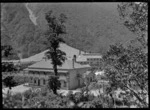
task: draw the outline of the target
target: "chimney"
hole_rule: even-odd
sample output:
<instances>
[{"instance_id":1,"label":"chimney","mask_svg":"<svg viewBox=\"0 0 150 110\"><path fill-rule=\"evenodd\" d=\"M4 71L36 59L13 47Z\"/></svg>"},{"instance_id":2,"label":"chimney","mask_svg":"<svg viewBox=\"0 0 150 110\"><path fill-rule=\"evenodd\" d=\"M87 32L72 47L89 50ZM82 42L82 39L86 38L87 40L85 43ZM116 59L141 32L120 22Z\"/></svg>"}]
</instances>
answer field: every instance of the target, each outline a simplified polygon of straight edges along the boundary
<instances>
[{"instance_id":1,"label":"chimney","mask_svg":"<svg viewBox=\"0 0 150 110\"><path fill-rule=\"evenodd\" d=\"M72 68L74 68L74 57L72 60Z\"/></svg>"},{"instance_id":2,"label":"chimney","mask_svg":"<svg viewBox=\"0 0 150 110\"><path fill-rule=\"evenodd\" d=\"M73 58L76 63L76 55L74 55Z\"/></svg>"}]
</instances>

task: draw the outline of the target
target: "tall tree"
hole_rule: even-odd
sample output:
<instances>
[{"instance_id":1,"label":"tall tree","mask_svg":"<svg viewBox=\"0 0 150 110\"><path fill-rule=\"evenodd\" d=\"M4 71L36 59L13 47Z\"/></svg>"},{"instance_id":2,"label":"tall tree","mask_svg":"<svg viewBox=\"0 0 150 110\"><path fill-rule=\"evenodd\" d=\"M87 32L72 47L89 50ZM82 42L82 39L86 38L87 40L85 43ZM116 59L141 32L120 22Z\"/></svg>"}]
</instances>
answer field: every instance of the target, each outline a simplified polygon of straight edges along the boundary
<instances>
[{"instance_id":1,"label":"tall tree","mask_svg":"<svg viewBox=\"0 0 150 110\"><path fill-rule=\"evenodd\" d=\"M138 105L139 103L140 107L146 107L148 106L148 102L146 102L146 98L148 97L148 66L147 57L148 59L147 53L144 53L140 48L136 48L132 46L131 45L126 48L125 48L120 44L118 45L112 45L107 53L103 58L105 59L106 65L105 70L107 74L106 74L107 76L110 80L111 89L114 90L118 90L116 89L120 88L125 91L130 91L130 97L134 98L134 97L140 102L136 104Z\"/></svg>"},{"instance_id":2,"label":"tall tree","mask_svg":"<svg viewBox=\"0 0 150 110\"><path fill-rule=\"evenodd\" d=\"M65 23L67 18L64 14L60 14L60 15L57 19L56 16L52 15L52 11L48 11L46 14L45 18L46 18L48 25L48 29L46 33L45 33L47 41L45 42L49 51L45 53L46 57L49 59L51 59L55 75L56 82L58 80L58 75L57 66L60 65L58 66L62 65L66 58L66 53L62 51L59 49L59 45L60 43L64 43L64 41L62 37L60 37L60 35L65 34L66 34L66 29L64 23ZM57 85L55 85L53 89L52 89L55 94L57 94ZM56 84L58 83L54 83Z\"/></svg>"},{"instance_id":3,"label":"tall tree","mask_svg":"<svg viewBox=\"0 0 150 110\"><path fill-rule=\"evenodd\" d=\"M123 21L123 24L131 31L137 35L137 38L133 41L140 41L144 48L147 48L148 40L147 42L148 33L147 35L148 25L148 3L144 2L123 2L118 5L118 11L120 16Z\"/></svg>"}]
</instances>

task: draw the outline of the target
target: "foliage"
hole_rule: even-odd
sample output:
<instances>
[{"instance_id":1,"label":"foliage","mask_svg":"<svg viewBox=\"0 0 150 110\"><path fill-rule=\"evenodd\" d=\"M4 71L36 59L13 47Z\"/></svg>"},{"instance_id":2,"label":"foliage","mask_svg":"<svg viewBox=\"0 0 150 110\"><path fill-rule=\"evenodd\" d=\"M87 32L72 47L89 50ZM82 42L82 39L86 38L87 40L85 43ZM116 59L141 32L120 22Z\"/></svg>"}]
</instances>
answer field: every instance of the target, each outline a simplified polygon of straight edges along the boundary
<instances>
[{"instance_id":1,"label":"foliage","mask_svg":"<svg viewBox=\"0 0 150 110\"><path fill-rule=\"evenodd\" d=\"M88 87L89 90L95 90L103 88L102 87L102 85L97 82L91 82Z\"/></svg>"},{"instance_id":2,"label":"foliage","mask_svg":"<svg viewBox=\"0 0 150 110\"><path fill-rule=\"evenodd\" d=\"M14 65L13 63L3 62L2 63L1 67L2 65L2 72L10 72L17 71L17 69Z\"/></svg>"},{"instance_id":3,"label":"foliage","mask_svg":"<svg viewBox=\"0 0 150 110\"><path fill-rule=\"evenodd\" d=\"M137 40L141 42L141 44L145 47L147 47L147 39L148 35L147 37L148 23L148 3L144 2L127 2L129 3L123 2L125 3L120 3L118 6L118 10L119 14L122 19L124 24L128 29L138 35L137 39L135 41Z\"/></svg>"},{"instance_id":4,"label":"foliage","mask_svg":"<svg viewBox=\"0 0 150 110\"><path fill-rule=\"evenodd\" d=\"M31 101L30 106L32 108L66 108L67 106L67 98L61 97L58 95L53 94L53 92L49 91L48 92L46 88L42 89L36 96L32 97L30 97L30 103Z\"/></svg>"},{"instance_id":5,"label":"foliage","mask_svg":"<svg viewBox=\"0 0 150 110\"><path fill-rule=\"evenodd\" d=\"M65 56L66 54L62 51L58 49L59 47L59 43L64 42L63 38L60 37L61 34L65 34L66 33L64 23L66 19L66 16L63 14L60 15L60 18L56 18L56 17L52 15L52 11L48 11L50 12L47 12L45 17L48 23L48 27L49 27L47 32L45 33L47 40L47 42L45 42L46 45L49 50L49 51L45 53L47 54L45 54L47 58L52 60L52 64L54 65L54 70L56 77L57 75L57 65L62 65L62 64L65 60Z\"/></svg>"},{"instance_id":6,"label":"foliage","mask_svg":"<svg viewBox=\"0 0 150 110\"><path fill-rule=\"evenodd\" d=\"M50 76L48 82L48 86L49 90L53 90L54 93L57 94L57 91L55 90L60 89L61 85L60 80L59 82L58 77L54 76Z\"/></svg>"},{"instance_id":7,"label":"foliage","mask_svg":"<svg viewBox=\"0 0 150 110\"><path fill-rule=\"evenodd\" d=\"M120 44L116 45L112 45L106 55L104 56L105 62L107 62L105 69L106 70L106 74L110 81L109 81L111 88L114 88L111 90L115 90L119 88L120 88L125 91L129 90L130 92L130 96L133 97L133 96L137 98L139 102L140 103L144 105L142 106L147 106L147 104L144 98L145 95L148 94L148 74L147 69L148 71L147 58L147 53L145 53L139 48L132 47L131 45L126 48L125 48Z\"/></svg>"},{"instance_id":8,"label":"foliage","mask_svg":"<svg viewBox=\"0 0 150 110\"><path fill-rule=\"evenodd\" d=\"M147 36L148 38L147 34L148 22L147 23L148 17L148 3L144 2L131 2L127 3L122 3L118 5L118 11L123 21L125 26L131 31L137 35L137 37L136 39L131 41L131 43L138 41L142 44L142 47L134 48L133 46L129 46L126 48L125 48L122 46L112 46L109 52L108 51L107 61L111 62L112 63L111 65L113 68L113 70L109 68L109 75L111 75L111 80L115 83L111 83L112 85L117 87L117 86L124 90L126 90L126 89L130 90L130 97L136 97L138 100L138 104L136 101L136 105L139 107L146 107L149 105L148 104L145 99L148 95L148 85L147 87L148 81L148 74L147 55L147 43L148 45ZM110 58L110 56L116 56L116 58ZM142 51L144 48L144 52ZM109 55L109 59L108 57ZM118 82L118 86L117 84Z\"/></svg>"},{"instance_id":9,"label":"foliage","mask_svg":"<svg viewBox=\"0 0 150 110\"><path fill-rule=\"evenodd\" d=\"M2 6L2 16L4 19L2 20L1 27L5 27L7 31L3 31L4 35L2 35L1 36L1 43L7 44L11 44L14 49L17 50L21 50L21 51L23 58L25 58L36 54L40 52L45 50L46 48L42 43L43 39L45 39L43 36L43 32L41 32L44 28L46 29L47 27L45 19L45 14L42 13L44 13L48 10L54 10L55 14L55 15L59 15L60 11L66 14L69 18L66 23L69 28L67 35L64 36L65 43L75 48L89 52L89 51L94 52L101 52L99 53L105 52L108 50L109 44L116 42L115 38L118 41L122 41L123 42L131 38L131 33L122 26L117 23L117 19L119 19L115 16L118 14L116 10L116 7L117 3L112 7L111 8L113 9L107 9L105 8L111 4L109 4L105 5L101 4L95 6L91 5L90 8L87 4L83 9L82 5L75 5L70 7L69 4L66 8L65 4L35 4L30 4L31 7L36 7L35 9L31 8L31 9L36 16L39 16L37 22L37 26L34 25L31 20L30 20L28 11L25 6L24 3L16 3L18 4L10 3L6 3ZM91 19L90 15L91 16L96 16ZM10 38L6 39L8 35L9 37ZM123 34L126 36L121 36ZM10 40L10 43L7 42ZM112 13L112 12L112 11L116 13ZM7 36L5 36L6 33ZM105 19L102 18L107 18ZM82 21L80 22L77 21Z\"/></svg>"},{"instance_id":10,"label":"foliage","mask_svg":"<svg viewBox=\"0 0 150 110\"><path fill-rule=\"evenodd\" d=\"M12 55L13 48L9 45L2 45L1 47L2 57L6 57L6 58L10 55Z\"/></svg>"},{"instance_id":11,"label":"foliage","mask_svg":"<svg viewBox=\"0 0 150 110\"><path fill-rule=\"evenodd\" d=\"M64 24L67 18L64 14L61 14L59 18L56 18L56 17L52 15L52 11L48 11L45 16L46 21L47 19L48 25L48 29L46 33L45 34L47 40L45 42L46 45L49 50L49 51L45 53L46 57L49 59L51 59L55 75L56 76L57 76L58 72L57 71L57 66L58 66L62 65L66 58L65 55L67 54L59 49L59 44L62 42L64 42L63 38L60 37L61 34L65 34L66 33L65 29L65 25ZM49 83L52 87L51 88L56 95L57 93L57 89L60 87L57 87L58 85L57 86L58 82L57 84L58 81L56 77L51 77L51 80L50 81L49 79ZM52 81L53 81L55 82L51 82L52 79Z\"/></svg>"},{"instance_id":12,"label":"foliage","mask_svg":"<svg viewBox=\"0 0 150 110\"><path fill-rule=\"evenodd\" d=\"M10 87L8 88L10 89L18 84L14 81L13 76L8 76L4 79L3 78L3 83L6 87Z\"/></svg>"},{"instance_id":13,"label":"foliage","mask_svg":"<svg viewBox=\"0 0 150 110\"><path fill-rule=\"evenodd\" d=\"M95 97L93 94L85 94L85 90L84 90L81 92L73 94L72 92L68 93L67 98L68 96L71 105L69 106L72 108L110 108L114 107L113 103L111 98L107 95L102 94Z\"/></svg>"},{"instance_id":14,"label":"foliage","mask_svg":"<svg viewBox=\"0 0 150 110\"><path fill-rule=\"evenodd\" d=\"M6 44L7 44L11 45L14 49L15 51L20 50L23 57L23 58L28 57L32 55L36 54L44 50L45 48L45 47L42 43L43 39L44 39L41 31L38 27L33 24L29 17L29 13L24 4L24 3L4 3L2 7L2 17L4 18L2 21L1 27L3 28L1 36L1 43L5 45ZM15 53L17 57L17 52L15 52Z\"/></svg>"},{"instance_id":15,"label":"foliage","mask_svg":"<svg viewBox=\"0 0 150 110\"><path fill-rule=\"evenodd\" d=\"M86 93L85 95L83 90L80 94L79 92L74 94L70 91L67 96L54 95L52 91L47 91L46 87L45 89L42 89L41 91L37 93L30 90L27 91L23 94L17 94L13 96L9 96L9 97L3 99L3 104L5 108L113 108L115 107L113 103L113 99L107 95L102 94L97 97L91 94L87 95ZM123 104L116 99L115 101L116 105L116 107L119 106L119 103ZM46 96L45 94L46 92Z\"/></svg>"},{"instance_id":16,"label":"foliage","mask_svg":"<svg viewBox=\"0 0 150 110\"><path fill-rule=\"evenodd\" d=\"M24 77L23 76L15 75L13 78L17 84L18 85L24 84L27 83L24 79Z\"/></svg>"},{"instance_id":17,"label":"foliage","mask_svg":"<svg viewBox=\"0 0 150 110\"><path fill-rule=\"evenodd\" d=\"M7 95L6 97L3 97L3 108L22 108L22 101L21 94L17 94L13 96L12 96L8 94Z\"/></svg>"}]
</instances>

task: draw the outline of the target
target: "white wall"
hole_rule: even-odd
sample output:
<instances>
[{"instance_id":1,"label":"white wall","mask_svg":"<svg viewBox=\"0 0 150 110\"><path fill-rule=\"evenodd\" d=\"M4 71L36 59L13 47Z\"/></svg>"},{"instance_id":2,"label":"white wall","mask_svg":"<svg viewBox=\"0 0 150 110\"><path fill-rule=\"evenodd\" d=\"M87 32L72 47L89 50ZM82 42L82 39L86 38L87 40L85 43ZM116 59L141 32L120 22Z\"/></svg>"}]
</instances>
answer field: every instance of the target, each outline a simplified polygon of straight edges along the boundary
<instances>
[{"instance_id":1,"label":"white wall","mask_svg":"<svg viewBox=\"0 0 150 110\"><path fill-rule=\"evenodd\" d=\"M77 73L80 73L82 76L84 72L85 73L89 68L81 68L83 69L78 69L70 70L69 73L69 78L70 76L69 81L69 89L75 89L79 88L78 80L76 76L77 76ZM84 83L83 79L80 79L80 86L81 88L84 84Z\"/></svg>"},{"instance_id":2,"label":"white wall","mask_svg":"<svg viewBox=\"0 0 150 110\"><path fill-rule=\"evenodd\" d=\"M38 86L38 79L40 79L40 86L45 86L46 86L48 82L48 79L50 75L55 75L53 74L46 75L39 73L39 75L36 71L33 75L31 70L31 72L27 72L27 70L24 75L24 77L26 77L27 78L29 83L31 84L29 85L33 85ZM66 82L67 83L67 87L63 87L60 89L68 89L68 82L66 76L65 77L62 73L59 78L60 82L62 80ZM47 80L46 81L46 84L44 85L43 83L43 79ZM31 76L33 78L31 82ZM36 80L36 83L34 83L34 80ZM37 73L37 74L36 75L36 73ZM62 83L62 85L63 85L63 84Z\"/></svg>"},{"instance_id":3,"label":"white wall","mask_svg":"<svg viewBox=\"0 0 150 110\"><path fill-rule=\"evenodd\" d=\"M76 69L67 71L69 72L68 76L69 74L69 78L68 81L66 76L62 76L62 74L59 79L63 80L67 82L67 87L63 87L62 89L74 89L79 88L78 80L76 76L77 76L77 73L80 73L82 76L83 74L84 73L89 69L91 68L82 68L80 69ZM30 80L31 84L33 84L34 86L34 80L35 78L44 79L42 78L46 79L50 78L48 77L49 75L34 74L27 73L23 75L26 76L30 78L32 77L33 79L32 83ZM81 88L84 84L84 80L82 79L80 79L80 86ZM43 80L41 80L40 83L41 87L43 84ZM38 79L36 83L35 85L39 85L38 84Z\"/></svg>"},{"instance_id":4,"label":"white wall","mask_svg":"<svg viewBox=\"0 0 150 110\"><path fill-rule=\"evenodd\" d=\"M78 84L78 82L76 78L76 70L70 70L69 73L69 89L73 89L77 88Z\"/></svg>"}]
</instances>

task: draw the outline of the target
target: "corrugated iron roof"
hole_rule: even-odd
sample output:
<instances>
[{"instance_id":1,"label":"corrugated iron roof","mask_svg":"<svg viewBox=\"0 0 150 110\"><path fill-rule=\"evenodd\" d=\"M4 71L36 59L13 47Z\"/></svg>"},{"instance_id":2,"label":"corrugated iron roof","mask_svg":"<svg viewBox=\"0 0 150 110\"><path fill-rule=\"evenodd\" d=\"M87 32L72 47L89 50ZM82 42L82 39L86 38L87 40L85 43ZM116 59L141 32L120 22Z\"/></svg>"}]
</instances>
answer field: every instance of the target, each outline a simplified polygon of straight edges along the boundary
<instances>
[{"instance_id":1,"label":"corrugated iron roof","mask_svg":"<svg viewBox=\"0 0 150 110\"><path fill-rule=\"evenodd\" d=\"M66 54L67 59L72 59L74 55L78 56L79 55L79 51L81 50L79 50L68 45L64 43L61 43L59 49L65 52ZM46 50L42 52L32 56L28 58L22 59L21 60L22 62L29 61L41 61L45 55L45 52L49 51L47 50ZM86 53L82 51L81 51L81 54Z\"/></svg>"},{"instance_id":2,"label":"corrugated iron roof","mask_svg":"<svg viewBox=\"0 0 150 110\"><path fill-rule=\"evenodd\" d=\"M73 61L71 60L67 60L61 65L63 66L59 66L56 68L61 69L70 69L84 68L91 67L88 65L82 65L78 63L74 62L74 68L73 67ZM48 69L53 69L53 65L51 64L51 60L43 60L41 61L36 63L28 67L30 69L34 68L38 69L36 68L41 69L45 69L43 68Z\"/></svg>"}]
</instances>

